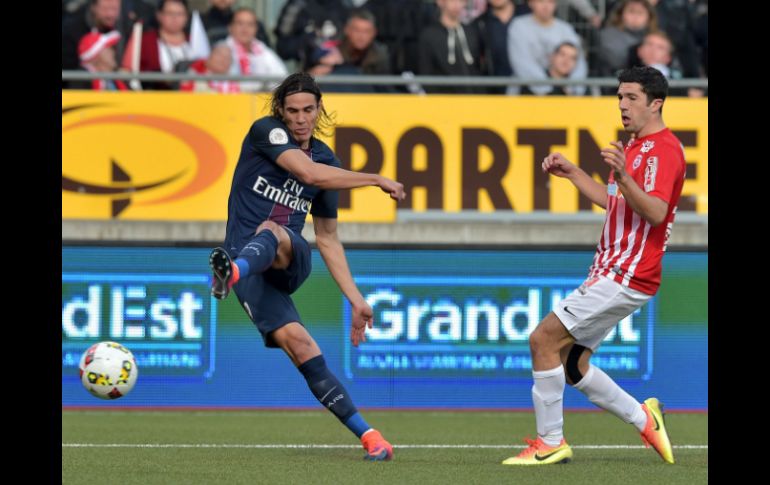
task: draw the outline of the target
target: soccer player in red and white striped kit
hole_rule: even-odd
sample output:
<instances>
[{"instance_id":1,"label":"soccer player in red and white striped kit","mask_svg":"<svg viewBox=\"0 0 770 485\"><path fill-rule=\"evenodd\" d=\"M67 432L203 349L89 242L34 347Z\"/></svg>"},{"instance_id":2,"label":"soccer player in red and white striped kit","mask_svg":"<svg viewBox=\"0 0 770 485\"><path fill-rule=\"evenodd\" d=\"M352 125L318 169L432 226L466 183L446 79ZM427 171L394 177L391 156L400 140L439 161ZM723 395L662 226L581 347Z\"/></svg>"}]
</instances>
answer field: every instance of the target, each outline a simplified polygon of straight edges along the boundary
<instances>
[{"instance_id":1,"label":"soccer player in red and white striped kit","mask_svg":"<svg viewBox=\"0 0 770 485\"><path fill-rule=\"evenodd\" d=\"M674 463L673 452L663 419L662 406L656 398L650 398L641 403L622 389L600 369L590 364L589 360L603 340L619 321L631 314L654 296L660 284L662 258L672 227L685 176L685 161L682 144L663 123L662 110L668 90L667 81L659 71L650 67L636 67L620 72L617 92L622 124L631 137L625 148L621 142L614 142L600 153L611 169L607 186L598 182L559 153L552 153L543 160L542 170L555 176L565 178L594 203L606 209L606 218L589 276L581 286L557 304L532 333L529 340L532 357L534 384L532 391L538 438L526 441L530 445L519 454L502 462L507 465L536 465L568 462L574 453L563 437L563 394L566 382L586 395L590 401L637 428L645 445L653 447L667 463Z\"/></svg>"}]
</instances>

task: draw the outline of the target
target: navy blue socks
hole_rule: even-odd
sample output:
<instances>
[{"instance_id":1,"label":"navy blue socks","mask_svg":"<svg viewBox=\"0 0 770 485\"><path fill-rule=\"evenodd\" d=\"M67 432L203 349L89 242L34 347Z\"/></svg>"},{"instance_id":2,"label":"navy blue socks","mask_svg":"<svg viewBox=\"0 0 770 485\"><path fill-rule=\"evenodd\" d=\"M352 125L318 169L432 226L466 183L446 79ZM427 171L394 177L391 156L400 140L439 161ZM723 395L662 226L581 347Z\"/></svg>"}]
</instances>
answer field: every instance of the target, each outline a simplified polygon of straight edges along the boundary
<instances>
[{"instance_id":1,"label":"navy blue socks","mask_svg":"<svg viewBox=\"0 0 770 485\"><path fill-rule=\"evenodd\" d=\"M370 428L358 412L345 388L340 382L329 370L322 355L318 355L302 364L297 368L306 380L311 391L321 404L329 410L359 438Z\"/></svg>"}]
</instances>

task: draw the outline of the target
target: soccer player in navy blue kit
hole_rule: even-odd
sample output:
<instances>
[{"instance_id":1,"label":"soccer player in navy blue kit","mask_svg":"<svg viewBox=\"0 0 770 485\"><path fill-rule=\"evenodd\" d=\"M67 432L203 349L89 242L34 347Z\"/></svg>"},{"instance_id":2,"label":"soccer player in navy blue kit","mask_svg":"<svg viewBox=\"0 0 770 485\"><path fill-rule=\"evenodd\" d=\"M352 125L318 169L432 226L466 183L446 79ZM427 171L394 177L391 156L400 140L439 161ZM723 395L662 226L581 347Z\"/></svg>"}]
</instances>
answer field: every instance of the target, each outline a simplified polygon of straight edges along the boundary
<instances>
[{"instance_id":1,"label":"soccer player in navy blue kit","mask_svg":"<svg viewBox=\"0 0 770 485\"><path fill-rule=\"evenodd\" d=\"M311 250L301 233L308 211L312 214L317 246L332 276L351 304L351 340L354 346L365 339L366 326L372 327L373 312L354 283L337 231L338 190L377 185L394 200L402 200L406 196L402 184L376 174L360 173L341 169L339 160L327 145L312 135L331 124L322 102L322 93L312 77L305 73L296 73L289 76L272 92L271 114L254 122L245 138L233 178L228 204L228 217L224 247L213 249L209 260L213 273L212 294L218 299L226 299L231 289L260 332L267 347L281 348L298 368L315 397L360 439L366 451L365 459L372 461L390 460L393 455L392 447L377 430L370 427L357 410L344 386L329 370L317 344L303 325L291 297L309 275L311 268Z\"/></svg>"}]
</instances>

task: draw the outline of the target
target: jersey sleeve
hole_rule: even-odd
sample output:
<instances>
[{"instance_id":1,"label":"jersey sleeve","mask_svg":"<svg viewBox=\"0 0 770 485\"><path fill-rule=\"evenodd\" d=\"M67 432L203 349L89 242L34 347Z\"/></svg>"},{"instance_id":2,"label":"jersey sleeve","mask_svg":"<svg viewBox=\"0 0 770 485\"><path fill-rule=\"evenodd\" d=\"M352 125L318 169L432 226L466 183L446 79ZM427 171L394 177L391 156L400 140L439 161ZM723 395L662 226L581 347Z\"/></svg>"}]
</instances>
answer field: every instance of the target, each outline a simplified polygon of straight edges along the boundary
<instances>
[{"instance_id":1,"label":"jersey sleeve","mask_svg":"<svg viewBox=\"0 0 770 485\"><path fill-rule=\"evenodd\" d=\"M271 117L265 117L255 122L250 129L248 136L249 143L254 150L274 162L285 151L291 149L299 149L299 147L290 135L284 125Z\"/></svg>"},{"instance_id":2,"label":"jersey sleeve","mask_svg":"<svg viewBox=\"0 0 770 485\"><path fill-rule=\"evenodd\" d=\"M338 204L339 194L337 190L321 190L313 200L310 211L311 215L326 218L338 218ZM337 157L332 155L329 165L337 167L341 167L341 163Z\"/></svg>"},{"instance_id":3,"label":"jersey sleeve","mask_svg":"<svg viewBox=\"0 0 770 485\"><path fill-rule=\"evenodd\" d=\"M669 145L664 145L658 150L653 150L644 162L643 190L649 195L654 196L668 203L671 201L677 181L684 178L684 156L681 147L676 147Z\"/></svg>"}]
</instances>

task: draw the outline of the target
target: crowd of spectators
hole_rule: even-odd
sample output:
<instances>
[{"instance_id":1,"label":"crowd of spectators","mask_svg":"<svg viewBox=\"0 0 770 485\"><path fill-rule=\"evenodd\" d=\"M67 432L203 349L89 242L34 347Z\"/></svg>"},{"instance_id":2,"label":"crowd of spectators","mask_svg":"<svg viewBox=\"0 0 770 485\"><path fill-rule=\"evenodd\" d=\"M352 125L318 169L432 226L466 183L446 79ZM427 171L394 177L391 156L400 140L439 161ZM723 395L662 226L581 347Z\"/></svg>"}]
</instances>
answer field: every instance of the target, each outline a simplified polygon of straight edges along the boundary
<instances>
[{"instance_id":1,"label":"crowd of spectators","mask_svg":"<svg viewBox=\"0 0 770 485\"><path fill-rule=\"evenodd\" d=\"M282 77L295 70L308 71L322 82L326 75L475 76L499 76L526 79L569 79L577 81L566 87L545 85L499 86L459 85L451 86L327 84L324 90L348 92L410 92L564 95L600 94L577 83L590 77L613 77L622 69L636 65L652 65L670 79L708 77L708 0L606 0L604 17L589 0L285 0L274 26L267 26L252 9L235 6L235 0L208 0L205 11L193 13L187 0L62 0L62 70L222 74ZM87 82L63 81L63 88L111 90L141 89L228 92L259 92L271 89L273 84L255 81L122 82L95 80ZM671 95L698 97L707 94L701 89L675 89ZM568 7L581 21L558 17Z\"/></svg>"}]
</instances>

